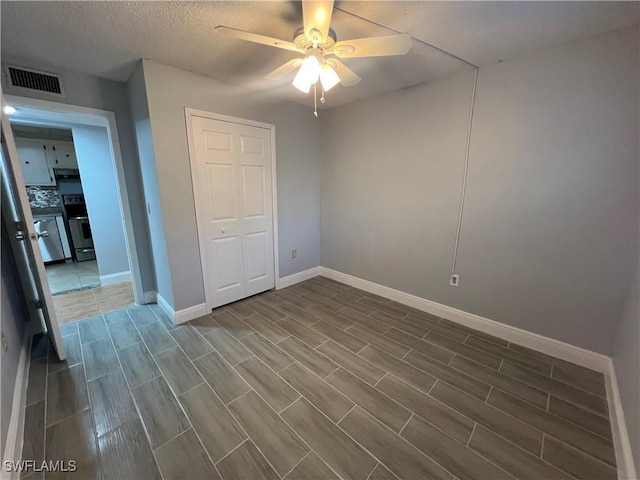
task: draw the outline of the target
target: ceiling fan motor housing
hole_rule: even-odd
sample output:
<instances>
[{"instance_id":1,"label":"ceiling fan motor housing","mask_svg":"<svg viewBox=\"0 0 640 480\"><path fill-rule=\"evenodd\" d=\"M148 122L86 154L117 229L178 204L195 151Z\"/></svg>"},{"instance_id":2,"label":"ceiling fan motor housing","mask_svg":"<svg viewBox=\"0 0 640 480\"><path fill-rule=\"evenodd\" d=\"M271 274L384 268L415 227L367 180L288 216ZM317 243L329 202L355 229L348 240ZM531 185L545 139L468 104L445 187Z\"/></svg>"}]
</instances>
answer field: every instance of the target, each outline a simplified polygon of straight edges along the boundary
<instances>
[{"instance_id":1,"label":"ceiling fan motor housing","mask_svg":"<svg viewBox=\"0 0 640 480\"><path fill-rule=\"evenodd\" d=\"M337 40L336 33L331 27L326 38L322 39L318 42L314 42L314 39L308 38L305 33L304 28L302 26L295 30L293 37L293 43L304 52L306 52L314 47L324 52L331 52Z\"/></svg>"}]
</instances>

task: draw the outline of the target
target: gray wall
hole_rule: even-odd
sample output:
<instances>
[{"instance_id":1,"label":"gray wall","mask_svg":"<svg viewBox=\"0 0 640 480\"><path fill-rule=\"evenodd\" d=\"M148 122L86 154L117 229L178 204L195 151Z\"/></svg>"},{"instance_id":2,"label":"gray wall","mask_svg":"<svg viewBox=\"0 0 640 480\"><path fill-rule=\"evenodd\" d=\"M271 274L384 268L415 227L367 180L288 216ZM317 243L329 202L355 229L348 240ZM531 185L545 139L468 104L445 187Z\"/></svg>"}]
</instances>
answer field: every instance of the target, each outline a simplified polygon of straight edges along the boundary
<instances>
[{"instance_id":1,"label":"gray wall","mask_svg":"<svg viewBox=\"0 0 640 480\"><path fill-rule=\"evenodd\" d=\"M22 340L28 319L24 297L21 289L17 272L8 241L3 217L1 228L1 267L0 288L1 330L6 338L8 350L0 349L1 376L0 381L1 386L0 405L0 431L1 447L0 452L4 455L8 428L11 418L16 377L22 346Z\"/></svg>"},{"instance_id":2,"label":"gray wall","mask_svg":"<svg viewBox=\"0 0 640 480\"><path fill-rule=\"evenodd\" d=\"M204 303L204 296L188 150L184 108L189 107L269 123L276 125L277 176L278 194L278 230L280 251L279 264L281 277L319 265L320 157L320 133L316 119L309 108L254 92L225 84L212 79L145 60L143 64L162 212L173 294L173 308L178 310ZM298 249L297 259L290 259L290 249Z\"/></svg>"},{"instance_id":3,"label":"gray wall","mask_svg":"<svg viewBox=\"0 0 640 480\"><path fill-rule=\"evenodd\" d=\"M164 231L156 166L146 92L142 62L140 62L128 80L127 86L130 102L132 120L136 136L136 143L140 165L144 196L148 206L147 210L151 251L155 272L157 288L157 293L172 305L173 301L173 291Z\"/></svg>"},{"instance_id":4,"label":"gray wall","mask_svg":"<svg viewBox=\"0 0 640 480\"><path fill-rule=\"evenodd\" d=\"M126 185L132 212L132 221L135 231L134 233L144 291L153 291L156 287L150 250L143 195L141 185L139 164L135 149L134 133L129 110L129 101L125 84L85 74L63 70L53 65L32 62L27 59L13 58L2 56L3 63L23 66L61 74L64 82L66 97L62 98L28 92L16 91L9 88L3 82L4 93L85 107L107 110L115 113L125 174Z\"/></svg>"},{"instance_id":5,"label":"gray wall","mask_svg":"<svg viewBox=\"0 0 640 480\"><path fill-rule=\"evenodd\" d=\"M448 287L453 241L455 235L465 154L473 74L471 70L450 78L383 95L379 97L322 112L323 141L321 265L430 299L440 298L445 303L453 303L455 299Z\"/></svg>"},{"instance_id":6,"label":"gray wall","mask_svg":"<svg viewBox=\"0 0 640 480\"><path fill-rule=\"evenodd\" d=\"M620 315L633 273L638 246L638 27L596 37L521 59L480 69L471 142L469 175L457 270L460 275L460 287L448 287L460 189L470 74L446 79L331 110L321 118L324 139L321 237L322 265L533 332L606 354L612 354L616 320Z\"/></svg>"},{"instance_id":7,"label":"gray wall","mask_svg":"<svg viewBox=\"0 0 640 480\"><path fill-rule=\"evenodd\" d=\"M617 330L617 336L613 354L614 364L626 422L633 452L637 472L640 472L640 285L639 281L640 270L636 261L635 279L632 284L622 317Z\"/></svg>"},{"instance_id":8,"label":"gray wall","mask_svg":"<svg viewBox=\"0 0 640 480\"><path fill-rule=\"evenodd\" d=\"M107 131L105 127L83 126L74 126L72 130L75 150L94 243L100 276L106 276L130 271L124 228L122 220L116 176L111 155L111 148Z\"/></svg>"}]
</instances>

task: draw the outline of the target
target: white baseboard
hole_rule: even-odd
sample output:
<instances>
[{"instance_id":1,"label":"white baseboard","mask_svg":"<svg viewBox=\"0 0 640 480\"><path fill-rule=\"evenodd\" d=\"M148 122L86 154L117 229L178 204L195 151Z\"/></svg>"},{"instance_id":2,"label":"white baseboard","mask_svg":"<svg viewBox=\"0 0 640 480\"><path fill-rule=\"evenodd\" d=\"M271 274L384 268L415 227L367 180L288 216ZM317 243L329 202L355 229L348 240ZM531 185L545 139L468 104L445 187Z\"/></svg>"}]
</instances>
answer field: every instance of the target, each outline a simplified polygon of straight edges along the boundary
<instances>
[{"instance_id":1,"label":"white baseboard","mask_svg":"<svg viewBox=\"0 0 640 480\"><path fill-rule=\"evenodd\" d=\"M307 270L300 272L284 277L280 278L276 283L276 289L281 289L301 282L310 278L314 277L318 275L321 267L314 267Z\"/></svg>"},{"instance_id":2,"label":"white baseboard","mask_svg":"<svg viewBox=\"0 0 640 480\"><path fill-rule=\"evenodd\" d=\"M144 304L156 303L157 301L157 293L154 289L154 291L145 291L143 294L143 299L142 299Z\"/></svg>"},{"instance_id":3,"label":"white baseboard","mask_svg":"<svg viewBox=\"0 0 640 480\"><path fill-rule=\"evenodd\" d=\"M175 312L173 308L168 303L161 294L157 293L156 295L156 299L157 303L162 309L169 317L170 318L175 321Z\"/></svg>"},{"instance_id":4,"label":"white baseboard","mask_svg":"<svg viewBox=\"0 0 640 480\"><path fill-rule=\"evenodd\" d=\"M3 454L3 466L8 462L20 460L22 456L23 436L26 405L26 395L32 335L29 328L26 328L23 336L20 355L14 388L14 392L10 420L7 432L5 447ZM0 479L17 479L20 474L6 472L4 467L0 471Z\"/></svg>"},{"instance_id":5,"label":"white baseboard","mask_svg":"<svg viewBox=\"0 0 640 480\"><path fill-rule=\"evenodd\" d=\"M607 379L606 385L609 408L609 414L617 466L619 480L629 480L638 479L636 471L631 444L625 420L625 416L618 385L613 361L611 358L610 365L610 370Z\"/></svg>"},{"instance_id":6,"label":"white baseboard","mask_svg":"<svg viewBox=\"0 0 640 480\"><path fill-rule=\"evenodd\" d=\"M181 324L200 317L210 313L206 306L206 303L202 303L185 309L179 310L175 312L175 324Z\"/></svg>"},{"instance_id":7,"label":"white baseboard","mask_svg":"<svg viewBox=\"0 0 640 480\"><path fill-rule=\"evenodd\" d=\"M100 275L100 282L102 286L106 286L120 283L129 282L132 280L131 273L130 271L122 271L124 272L119 272L111 274L105 275Z\"/></svg>"},{"instance_id":8,"label":"white baseboard","mask_svg":"<svg viewBox=\"0 0 640 480\"><path fill-rule=\"evenodd\" d=\"M205 303L204 303L176 311L168 303L160 294L157 294L157 303L168 316L173 320L176 325L181 324L200 317L209 313Z\"/></svg>"},{"instance_id":9,"label":"white baseboard","mask_svg":"<svg viewBox=\"0 0 640 480\"><path fill-rule=\"evenodd\" d=\"M335 280L396 301L428 313L444 318L509 341L585 367L606 374L610 373L610 357L594 352L557 340L502 323L400 291L341 272L323 267L319 267L319 274Z\"/></svg>"}]
</instances>

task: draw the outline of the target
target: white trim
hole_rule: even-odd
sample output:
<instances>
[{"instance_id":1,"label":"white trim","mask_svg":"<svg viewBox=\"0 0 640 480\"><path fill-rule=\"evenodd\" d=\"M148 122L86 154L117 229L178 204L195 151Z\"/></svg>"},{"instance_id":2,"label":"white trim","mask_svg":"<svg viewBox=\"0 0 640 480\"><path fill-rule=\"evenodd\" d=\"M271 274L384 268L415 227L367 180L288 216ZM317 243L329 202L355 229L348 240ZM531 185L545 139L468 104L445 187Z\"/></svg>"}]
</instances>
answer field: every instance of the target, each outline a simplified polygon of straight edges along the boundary
<instances>
[{"instance_id":1,"label":"white trim","mask_svg":"<svg viewBox=\"0 0 640 480\"><path fill-rule=\"evenodd\" d=\"M5 448L3 454L3 467L7 461L15 461L22 458L23 435L26 406L26 395L28 375L31 344L32 336L28 325L23 334L21 349L14 387L14 391L10 422L8 427ZM10 479L19 477L16 473L10 473L1 468L0 470L2 479Z\"/></svg>"},{"instance_id":2,"label":"white trim","mask_svg":"<svg viewBox=\"0 0 640 480\"><path fill-rule=\"evenodd\" d=\"M636 472L632 448L628 432L616 375L613 360L610 358L609 369L609 373L606 377L606 388L609 406L609 414L617 466L618 476L618 480L629 480L638 478Z\"/></svg>"},{"instance_id":3,"label":"white trim","mask_svg":"<svg viewBox=\"0 0 640 480\"><path fill-rule=\"evenodd\" d=\"M143 298L144 304L156 303L157 301L157 293L154 289L153 291L145 291L143 295Z\"/></svg>"},{"instance_id":4,"label":"white trim","mask_svg":"<svg viewBox=\"0 0 640 480\"><path fill-rule=\"evenodd\" d=\"M214 304L207 298L208 286L208 281L206 273L208 268L205 258L206 246L200 233L198 206L196 195L197 186L196 171L193 167L193 160L195 156L195 149L193 142L192 117L200 117L270 130L271 150L271 172L272 194L272 229L274 257L274 288L280 288L279 267L278 209L277 192L276 144L276 127L272 124L226 115L185 107L185 119L187 134L189 158L194 194L194 198L198 228L198 238L205 296L205 303L210 312Z\"/></svg>"},{"instance_id":5,"label":"white trim","mask_svg":"<svg viewBox=\"0 0 640 480\"><path fill-rule=\"evenodd\" d=\"M272 186L272 211L273 231L274 263L274 272L275 288L279 288L280 277L279 262L279 246L278 223L278 210L277 189L276 146L276 129L275 125L270 125L271 137L271 162L272 170L271 174Z\"/></svg>"},{"instance_id":6,"label":"white trim","mask_svg":"<svg viewBox=\"0 0 640 480\"><path fill-rule=\"evenodd\" d=\"M286 277L279 278L276 288L277 290L282 289L287 287L301 282L319 275L320 269L322 267L314 267L307 270L286 276Z\"/></svg>"},{"instance_id":7,"label":"white trim","mask_svg":"<svg viewBox=\"0 0 640 480\"><path fill-rule=\"evenodd\" d=\"M156 294L156 300L159 307L173 320L175 320L175 312L173 308L164 298L161 294L157 293Z\"/></svg>"},{"instance_id":8,"label":"white trim","mask_svg":"<svg viewBox=\"0 0 640 480\"><path fill-rule=\"evenodd\" d=\"M381 285L341 272L323 267L319 267L319 274L338 281L399 302L417 309L455 322L529 348L585 367L606 374L610 372L610 357L557 340L492 320L410 294Z\"/></svg>"},{"instance_id":9,"label":"white trim","mask_svg":"<svg viewBox=\"0 0 640 480\"><path fill-rule=\"evenodd\" d=\"M175 312L174 321L176 325L181 324L208 314L212 310L208 310L206 304L202 302L202 304L195 305Z\"/></svg>"},{"instance_id":10,"label":"white trim","mask_svg":"<svg viewBox=\"0 0 640 480\"><path fill-rule=\"evenodd\" d=\"M100 279L101 286L106 286L126 282L130 282L132 278L130 271L122 271L124 272L119 272L111 274L105 275L100 275L99 279Z\"/></svg>"},{"instance_id":11,"label":"white trim","mask_svg":"<svg viewBox=\"0 0 640 480\"><path fill-rule=\"evenodd\" d=\"M181 324L208 314L211 311L207 309L206 303L204 303L192 306L181 310L175 311L163 297L159 294L157 294L157 303L168 316L173 320L176 325Z\"/></svg>"},{"instance_id":12,"label":"white trim","mask_svg":"<svg viewBox=\"0 0 640 480\"><path fill-rule=\"evenodd\" d=\"M116 187L118 191L120 200L119 205L124 226L127 251L129 262L129 266L132 273L134 295L136 303L140 303L143 293L142 281L138 256L135 238L135 232L132 219L133 215L129 201L123 162L114 112L105 112L109 115L106 115L108 124L107 131L111 141L112 155L114 162L114 168L116 175Z\"/></svg>"},{"instance_id":13,"label":"white trim","mask_svg":"<svg viewBox=\"0 0 640 480\"><path fill-rule=\"evenodd\" d=\"M101 126L106 127L109 139L114 170L116 175L116 186L119 193L119 205L124 226L127 251L128 258L132 275L133 290L136 303L142 303L144 293L143 289L132 217L132 212L127 189L115 113L110 111L56 102L12 95L5 95L6 101L13 106L37 110L44 112L50 112L65 116L59 122L77 123L87 125ZM43 115L42 123L48 121Z\"/></svg>"}]
</instances>

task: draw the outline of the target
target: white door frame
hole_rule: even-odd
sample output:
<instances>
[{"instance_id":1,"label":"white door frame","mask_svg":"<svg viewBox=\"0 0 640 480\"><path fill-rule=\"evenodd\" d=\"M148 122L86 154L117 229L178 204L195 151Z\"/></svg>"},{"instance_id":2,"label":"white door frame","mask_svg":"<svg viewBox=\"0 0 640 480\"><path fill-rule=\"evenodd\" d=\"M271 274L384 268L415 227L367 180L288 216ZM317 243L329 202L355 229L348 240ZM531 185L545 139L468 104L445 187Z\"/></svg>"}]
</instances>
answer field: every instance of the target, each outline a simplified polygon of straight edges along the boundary
<instances>
[{"instance_id":1,"label":"white door frame","mask_svg":"<svg viewBox=\"0 0 640 480\"><path fill-rule=\"evenodd\" d=\"M55 102L11 95L6 95L5 99L7 103L17 108L25 108L54 113L62 117L57 121L93 126L100 126L106 128L111 148L111 156L116 179L116 186L118 193L120 211L125 233L126 247L132 278L134 297L137 304L145 303L145 297L143 289L133 226L131 210L126 186L123 162L116 122L115 113L110 111Z\"/></svg>"},{"instance_id":2,"label":"white door frame","mask_svg":"<svg viewBox=\"0 0 640 480\"><path fill-rule=\"evenodd\" d=\"M261 128L270 130L271 140L271 167L273 236L274 258L274 285L275 289L280 289L279 262L278 221L277 187L276 166L276 150L275 125L221 114L185 107L185 111L189 156L189 162L192 179L192 186L194 190L194 198L200 255L207 311L211 310L212 303L208 297L209 285L205 258L206 248L206 240L201 233L199 209L195 193L198 181L194 164L196 155L193 140L192 117L199 117Z\"/></svg>"}]
</instances>

